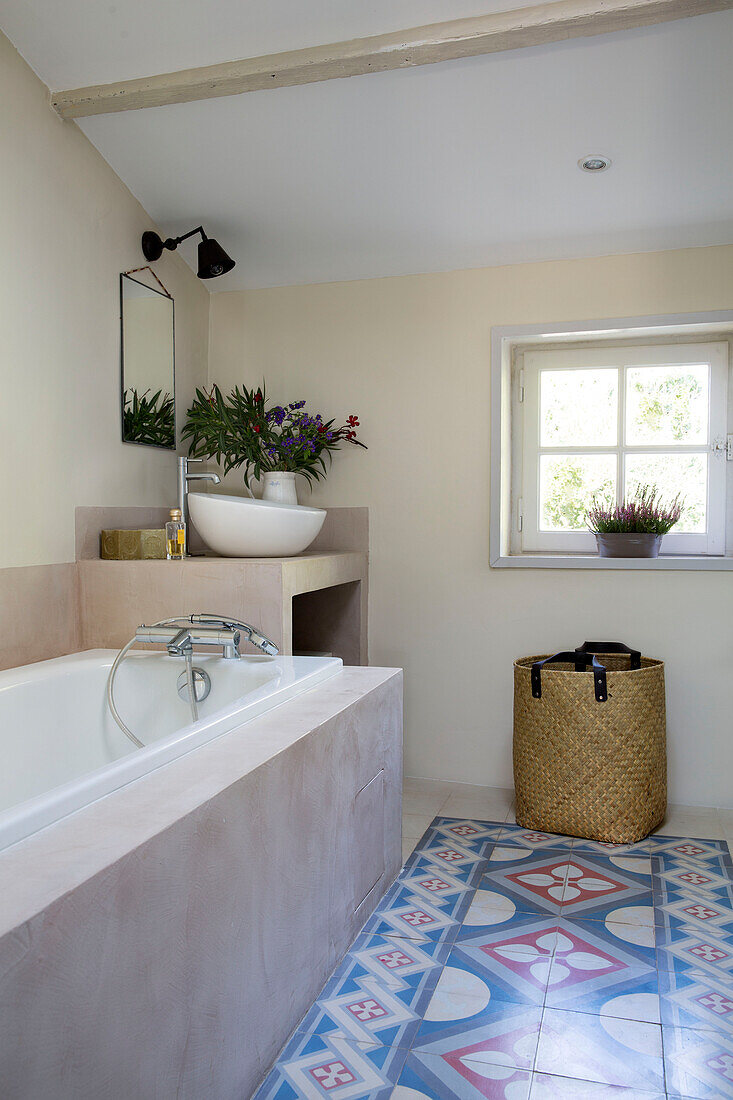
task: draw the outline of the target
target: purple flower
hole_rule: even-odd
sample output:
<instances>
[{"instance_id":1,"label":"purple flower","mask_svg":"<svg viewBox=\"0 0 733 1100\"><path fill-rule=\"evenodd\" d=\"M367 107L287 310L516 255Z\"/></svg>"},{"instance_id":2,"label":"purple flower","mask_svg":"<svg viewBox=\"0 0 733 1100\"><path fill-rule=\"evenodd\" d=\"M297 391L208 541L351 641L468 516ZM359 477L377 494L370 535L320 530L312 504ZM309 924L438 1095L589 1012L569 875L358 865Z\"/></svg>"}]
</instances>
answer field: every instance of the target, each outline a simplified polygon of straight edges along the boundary
<instances>
[{"instance_id":1,"label":"purple flower","mask_svg":"<svg viewBox=\"0 0 733 1100\"><path fill-rule=\"evenodd\" d=\"M280 406L276 406L268 412L267 417L268 420L274 420L277 426L283 425L282 424L286 414L286 410Z\"/></svg>"}]
</instances>

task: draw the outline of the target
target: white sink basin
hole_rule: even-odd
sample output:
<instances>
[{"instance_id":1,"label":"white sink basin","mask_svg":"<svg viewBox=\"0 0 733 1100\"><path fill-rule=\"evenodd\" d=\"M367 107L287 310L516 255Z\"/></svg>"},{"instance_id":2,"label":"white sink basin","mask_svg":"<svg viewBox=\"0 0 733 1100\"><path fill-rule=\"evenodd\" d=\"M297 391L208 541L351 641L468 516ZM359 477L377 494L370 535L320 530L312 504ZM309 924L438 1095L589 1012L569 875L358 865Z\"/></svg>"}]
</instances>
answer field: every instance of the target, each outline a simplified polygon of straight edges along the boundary
<instances>
[{"instance_id":1,"label":"white sink basin","mask_svg":"<svg viewBox=\"0 0 733 1100\"><path fill-rule=\"evenodd\" d=\"M287 557L299 554L309 546L321 530L326 514L324 509L279 503L250 498L209 493L188 493L189 514L200 534L211 550L222 556L241 557Z\"/></svg>"}]
</instances>

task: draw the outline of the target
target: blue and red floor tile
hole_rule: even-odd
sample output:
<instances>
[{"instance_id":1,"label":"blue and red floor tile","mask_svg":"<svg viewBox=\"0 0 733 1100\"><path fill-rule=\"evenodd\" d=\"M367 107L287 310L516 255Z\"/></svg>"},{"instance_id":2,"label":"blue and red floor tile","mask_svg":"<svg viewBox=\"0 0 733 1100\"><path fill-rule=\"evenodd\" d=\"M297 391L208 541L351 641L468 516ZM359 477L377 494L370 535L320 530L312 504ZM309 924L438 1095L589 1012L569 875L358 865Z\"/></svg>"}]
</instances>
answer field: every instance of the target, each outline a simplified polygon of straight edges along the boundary
<instances>
[{"instance_id":1,"label":"blue and red floor tile","mask_svg":"<svg viewBox=\"0 0 733 1100\"><path fill-rule=\"evenodd\" d=\"M489 822L437 817L289 1041L256 1096L256 1100L549 1100L713 1100L733 1100L733 864L724 841L654 836L632 846L612 846Z\"/></svg>"}]
</instances>

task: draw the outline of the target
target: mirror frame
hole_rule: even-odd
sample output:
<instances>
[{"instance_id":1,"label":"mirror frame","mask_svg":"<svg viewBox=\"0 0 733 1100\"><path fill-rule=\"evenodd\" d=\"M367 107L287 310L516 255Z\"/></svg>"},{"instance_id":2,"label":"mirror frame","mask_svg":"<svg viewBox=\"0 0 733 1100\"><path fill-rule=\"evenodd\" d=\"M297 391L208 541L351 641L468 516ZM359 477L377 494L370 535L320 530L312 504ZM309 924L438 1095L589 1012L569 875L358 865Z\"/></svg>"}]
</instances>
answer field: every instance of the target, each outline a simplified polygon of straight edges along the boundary
<instances>
[{"instance_id":1,"label":"mirror frame","mask_svg":"<svg viewBox=\"0 0 733 1100\"><path fill-rule=\"evenodd\" d=\"M178 435L176 419L176 379L175 300L149 266L129 272L121 272L119 278L120 310L120 430L122 443L137 446L144 446L170 453L176 453L178 448ZM125 389L124 366L124 282L125 278L159 295L168 299L171 303L173 353L172 357L173 375L172 395L174 404L174 442L172 447L126 439L124 435L124 399ZM143 271L149 271L161 288L160 290L139 279L133 278L133 275Z\"/></svg>"}]
</instances>

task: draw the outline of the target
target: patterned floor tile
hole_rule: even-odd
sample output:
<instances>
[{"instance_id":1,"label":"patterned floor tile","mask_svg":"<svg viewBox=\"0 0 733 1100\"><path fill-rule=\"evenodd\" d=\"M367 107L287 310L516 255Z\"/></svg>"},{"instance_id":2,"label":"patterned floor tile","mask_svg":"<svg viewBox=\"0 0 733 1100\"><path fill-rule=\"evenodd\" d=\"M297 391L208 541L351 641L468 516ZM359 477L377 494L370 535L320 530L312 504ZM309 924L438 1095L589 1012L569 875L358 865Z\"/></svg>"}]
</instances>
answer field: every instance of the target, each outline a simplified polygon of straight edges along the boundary
<instances>
[{"instance_id":1,"label":"patterned floor tile","mask_svg":"<svg viewBox=\"0 0 733 1100\"><path fill-rule=\"evenodd\" d=\"M554 942L554 929L547 930L539 920L534 930L524 929L520 936L498 932L489 935L481 933L472 938L455 941L445 966L464 971L483 982L493 1000L513 1003L543 1005L549 976L552 955L542 950L543 940L548 934Z\"/></svg>"},{"instance_id":2,"label":"patterned floor tile","mask_svg":"<svg viewBox=\"0 0 733 1100\"><path fill-rule=\"evenodd\" d=\"M559 1075L646 1090L664 1089L661 1029L658 1025L546 1008L544 1012L535 1067L536 1072Z\"/></svg>"},{"instance_id":3,"label":"patterned floor tile","mask_svg":"<svg viewBox=\"0 0 733 1100\"><path fill-rule=\"evenodd\" d=\"M604 921L560 918L557 928L558 935L563 933L602 944L605 950L614 956L620 950L624 956L632 960L635 967L642 967L656 968L655 929L653 925L644 925L619 922L608 918Z\"/></svg>"},{"instance_id":4,"label":"patterned floor tile","mask_svg":"<svg viewBox=\"0 0 733 1100\"><path fill-rule=\"evenodd\" d=\"M502 845L498 841L488 855L487 871L500 869L501 864L518 863L533 855L536 849L524 846L507 844ZM555 850L551 849L546 851L548 856L552 854Z\"/></svg>"},{"instance_id":5,"label":"patterned floor tile","mask_svg":"<svg viewBox=\"0 0 733 1100\"><path fill-rule=\"evenodd\" d=\"M307 1014L257 1095L257 1100L309 1100L330 1095L340 1100L574 1100L662 1100L665 1091L676 1100L733 1100L733 861L725 841L656 835L634 845L616 846L533 831L509 823L444 816L433 819L374 914Z\"/></svg>"},{"instance_id":6,"label":"patterned floor tile","mask_svg":"<svg viewBox=\"0 0 733 1100\"><path fill-rule=\"evenodd\" d=\"M495 844L503 827L503 822L486 822L443 816L435 819L433 826L436 834L444 838L444 843L457 843L484 858L488 855Z\"/></svg>"},{"instance_id":7,"label":"patterned floor tile","mask_svg":"<svg viewBox=\"0 0 733 1100\"><path fill-rule=\"evenodd\" d=\"M609 918L623 923L623 910L629 908L633 911L627 918L630 924L640 908L649 908L653 906L653 896L650 859L631 856L600 856L589 853L571 854L568 864L566 883L563 891L561 908L563 917L576 916L586 920L603 920Z\"/></svg>"},{"instance_id":8,"label":"patterned floor tile","mask_svg":"<svg viewBox=\"0 0 733 1100\"><path fill-rule=\"evenodd\" d=\"M675 937L672 942L660 943L657 948L657 965L660 970L687 971L690 967L705 970L709 975L733 982L733 942L724 936L717 936L714 929L699 929L682 925L677 928Z\"/></svg>"},{"instance_id":9,"label":"patterned floor tile","mask_svg":"<svg viewBox=\"0 0 733 1100\"><path fill-rule=\"evenodd\" d=\"M530 1100L665 1100L665 1093L657 1091L652 1092L593 1082L535 1073L532 1078L530 1093Z\"/></svg>"},{"instance_id":10,"label":"patterned floor tile","mask_svg":"<svg viewBox=\"0 0 733 1100\"><path fill-rule=\"evenodd\" d=\"M575 838L574 837L572 847L573 852L589 852L608 856L625 854L646 857L651 856L651 839L649 838L636 842L625 844L618 844Z\"/></svg>"},{"instance_id":11,"label":"patterned floor tile","mask_svg":"<svg viewBox=\"0 0 733 1100\"><path fill-rule=\"evenodd\" d=\"M701 969L690 968L680 971L660 971L661 1016L663 1024L674 1026L716 1030L728 1034L733 1040L733 981L729 978L722 979Z\"/></svg>"},{"instance_id":12,"label":"patterned floor tile","mask_svg":"<svg viewBox=\"0 0 733 1100\"><path fill-rule=\"evenodd\" d=\"M657 926L657 945L667 946L692 936L730 941L733 936L733 910L714 902L692 897L681 897L671 901L666 901L655 898L655 919Z\"/></svg>"},{"instance_id":13,"label":"patterned floor tile","mask_svg":"<svg viewBox=\"0 0 733 1100\"><path fill-rule=\"evenodd\" d=\"M403 890L409 891L417 900L437 907L456 921L461 922L486 863L474 855L450 846L441 845L435 849L418 848L415 858L397 880Z\"/></svg>"},{"instance_id":14,"label":"patterned floor tile","mask_svg":"<svg viewBox=\"0 0 733 1100\"><path fill-rule=\"evenodd\" d=\"M733 876L722 857L717 856L705 862L695 862L682 857L673 859L652 858L652 867L654 895L657 921L673 929L680 924L690 920L700 924L711 920L723 927L733 928Z\"/></svg>"},{"instance_id":15,"label":"patterned floor tile","mask_svg":"<svg viewBox=\"0 0 733 1100\"><path fill-rule=\"evenodd\" d=\"M677 1100L730 1100L733 1096L733 1041L728 1037L722 1037L710 1032L664 1027L663 1034L667 1094Z\"/></svg>"},{"instance_id":16,"label":"patterned floor tile","mask_svg":"<svg viewBox=\"0 0 733 1100\"><path fill-rule=\"evenodd\" d=\"M533 914L516 914L513 918L505 922L495 922L493 926L482 925L477 927L464 923L454 941L454 946L467 945L508 962L520 956L523 962L527 962L526 956L530 956L529 961L542 957L549 957L554 953L557 936L557 918Z\"/></svg>"},{"instance_id":17,"label":"patterned floor tile","mask_svg":"<svg viewBox=\"0 0 733 1100\"><path fill-rule=\"evenodd\" d=\"M466 1049L459 1048L441 1057L416 1050L409 1054L397 1087L392 1094L392 1100L528 1100L531 1077L529 1072L516 1069L510 1064L484 1061L480 1056L480 1051L475 1052L477 1057L471 1057L474 1052L469 1044Z\"/></svg>"},{"instance_id":18,"label":"patterned floor tile","mask_svg":"<svg viewBox=\"0 0 733 1100\"><path fill-rule=\"evenodd\" d=\"M449 944L440 941L419 945L413 941L362 934L344 959L299 1027L299 1031L361 1042L408 1046L415 1037L449 951Z\"/></svg>"},{"instance_id":19,"label":"patterned floor tile","mask_svg":"<svg viewBox=\"0 0 733 1100\"><path fill-rule=\"evenodd\" d=\"M391 1094L404 1064L407 1052L404 1048L362 1044L335 1037L305 1036L296 1033L286 1047L277 1063L255 1095L254 1100L323 1100L326 1096L338 1100L386 1100Z\"/></svg>"},{"instance_id":20,"label":"patterned floor tile","mask_svg":"<svg viewBox=\"0 0 733 1100\"><path fill-rule=\"evenodd\" d=\"M370 934L395 935L423 942L434 940L451 940L457 932L463 913L470 903L473 892L465 883L446 884L449 888L448 896L444 896L437 890L431 892L423 886L416 892L414 884L419 877L444 881L439 874L422 874L423 867L419 855L405 878L398 878L364 926L363 931Z\"/></svg>"},{"instance_id":21,"label":"patterned floor tile","mask_svg":"<svg viewBox=\"0 0 733 1100\"><path fill-rule=\"evenodd\" d=\"M671 901L681 897L692 897L702 900L716 901L729 907L733 904L732 883L721 860L715 859L702 864L683 859L665 860L655 857L654 862L654 882L657 893L664 901Z\"/></svg>"},{"instance_id":22,"label":"patterned floor tile","mask_svg":"<svg viewBox=\"0 0 733 1100\"><path fill-rule=\"evenodd\" d=\"M544 939L540 946L533 938L532 945L526 950L535 950L539 947L542 954L551 953L554 948L553 933L558 921L557 914L548 915L518 911L514 900L505 894L479 887L474 894L456 939L472 939L483 933L490 935L498 931L502 937L510 936L516 941L520 940L525 931L530 934L541 928Z\"/></svg>"},{"instance_id":23,"label":"patterned floor tile","mask_svg":"<svg viewBox=\"0 0 733 1100\"><path fill-rule=\"evenodd\" d=\"M471 1049L474 1061L480 1053L486 1061L503 1063L509 1060L518 1069L531 1069L534 1064L542 1014L541 1006L510 1003L493 999L489 985L477 975L447 965L433 993L413 1045L413 1049L442 1055L458 1047Z\"/></svg>"},{"instance_id":24,"label":"patterned floor tile","mask_svg":"<svg viewBox=\"0 0 733 1100\"><path fill-rule=\"evenodd\" d=\"M573 844L573 838L540 831L528 830L518 825L511 825L507 824L502 829L497 842L501 846L518 847L533 850L570 850Z\"/></svg>"},{"instance_id":25,"label":"patterned floor tile","mask_svg":"<svg viewBox=\"0 0 733 1100\"><path fill-rule=\"evenodd\" d=\"M430 861L437 867L445 868L449 873L464 872L464 877L471 878L471 874L483 869L486 865L486 857L481 854L482 845L470 846L454 840L448 840L442 832L432 829L423 839L419 848L419 853L423 860ZM489 841L487 846L492 847L494 842Z\"/></svg>"},{"instance_id":26,"label":"patterned floor tile","mask_svg":"<svg viewBox=\"0 0 733 1100\"><path fill-rule=\"evenodd\" d=\"M723 840L709 840L685 837L661 836L656 834L648 838L650 844L651 854L666 859L676 859L682 857L696 862L705 863L712 859L729 854L727 843Z\"/></svg>"},{"instance_id":27,"label":"patterned floor tile","mask_svg":"<svg viewBox=\"0 0 733 1100\"><path fill-rule=\"evenodd\" d=\"M479 884L479 889L498 894L508 898L518 912L550 914L559 914L560 906L568 870L568 853L548 851L527 852L519 848L509 861L497 859L498 848L491 853L486 871Z\"/></svg>"},{"instance_id":28,"label":"patterned floor tile","mask_svg":"<svg viewBox=\"0 0 733 1100\"><path fill-rule=\"evenodd\" d=\"M657 971L648 965L640 966L636 956L625 951L618 943L610 946L607 935L602 937L594 935L592 927L600 922L588 922L583 929L559 929L548 981L546 1006L653 1023L660 1023L660 1014Z\"/></svg>"}]
</instances>

